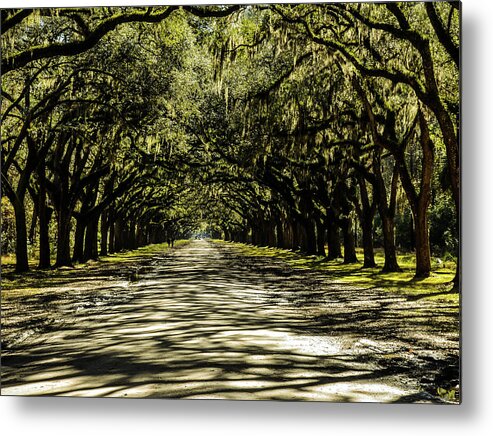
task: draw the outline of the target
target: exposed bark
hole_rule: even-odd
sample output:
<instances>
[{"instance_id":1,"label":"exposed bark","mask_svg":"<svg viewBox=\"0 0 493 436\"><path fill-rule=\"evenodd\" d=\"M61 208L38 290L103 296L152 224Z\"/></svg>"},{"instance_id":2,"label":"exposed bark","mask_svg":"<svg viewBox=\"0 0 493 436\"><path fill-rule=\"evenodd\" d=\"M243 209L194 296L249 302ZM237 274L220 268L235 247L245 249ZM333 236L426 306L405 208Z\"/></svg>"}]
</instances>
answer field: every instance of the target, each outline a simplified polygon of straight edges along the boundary
<instances>
[{"instance_id":1,"label":"exposed bark","mask_svg":"<svg viewBox=\"0 0 493 436\"><path fill-rule=\"evenodd\" d=\"M39 204L36 202L34 202L33 207L34 205L33 210L30 229L29 232L28 238L30 245L33 245L36 238L36 231L38 220L38 212Z\"/></svg>"},{"instance_id":2,"label":"exposed bark","mask_svg":"<svg viewBox=\"0 0 493 436\"><path fill-rule=\"evenodd\" d=\"M46 175L46 169L43 161L43 164L39 165L37 169L37 173L39 185L38 200L39 222L39 262L38 267L41 269L51 268L51 264L49 230L49 224L53 210L47 206Z\"/></svg>"},{"instance_id":3,"label":"exposed bark","mask_svg":"<svg viewBox=\"0 0 493 436\"><path fill-rule=\"evenodd\" d=\"M29 270L28 256L27 241L27 235L26 216L24 204L17 197L13 204L15 217L16 229L16 266L15 271L19 273L24 272Z\"/></svg>"},{"instance_id":4,"label":"exposed bark","mask_svg":"<svg viewBox=\"0 0 493 436\"><path fill-rule=\"evenodd\" d=\"M84 245L83 262L91 259L96 260L98 257L98 231L99 215L92 218L87 225L86 230Z\"/></svg>"},{"instance_id":5,"label":"exposed bark","mask_svg":"<svg viewBox=\"0 0 493 436\"><path fill-rule=\"evenodd\" d=\"M371 268L376 267L376 263L374 257L373 232L373 222L376 211L376 203L375 199L369 200L368 190L366 182L363 176L359 173L358 178L358 184L360 189L361 207L359 207L359 203L355 203L356 210L359 217L362 233L362 242L364 254L364 259L363 268Z\"/></svg>"},{"instance_id":6,"label":"exposed bark","mask_svg":"<svg viewBox=\"0 0 493 436\"><path fill-rule=\"evenodd\" d=\"M283 220L279 217L276 223L276 247L281 248L285 248L285 233L284 231Z\"/></svg>"},{"instance_id":7,"label":"exposed bark","mask_svg":"<svg viewBox=\"0 0 493 436\"><path fill-rule=\"evenodd\" d=\"M102 213L101 220L101 238L100 255L105 257L108 253L108 225L109 227L108 220L108 213L109 212L105 211Z\"/></svg>"},{"instance_id":8,"label":"exposed bark","mask_svg":"<svg viewBox=\"0 0 493 436\"><path fill-rule=\"evenodd\" d=\"M374 255L373 232L373 218L367 217L369 216L364 216L361 222L362 230L362 240L364 255L364 259L363 268L373 268L377 266L375 260Z\"/></svg>"},{"instance_id":9,"label":"exposed bark","mask_svg":"<svg viewBox=\"0 0 493 436\"><path fill-rule=\"evenodd\" d=\"M114 226L114 251L117 252L121 251L123 248L123 226L122 219L121 217L117 217ZM151 243L154 243L154 237L151 237Z\"/></svg>"},{"instance_id":10,"label":"exposed bark","mask_svg":"<svg viewBox=\"0 0 493 436\"><path fill-rule=\"evenodd\" d=\"M74 244L72 260L75 262L82 262L84 257L84 242L87 224L86 220L81 216L76 219L76 226L74 238Z\"/></svg>"},{"instance_id":11,"label":"exposed bark","mask_svg":"<svg viewBox=\"0 0 493 436\"><path fill-rule=\"evenodd\" d=\"M37 155L35 148L30 145L24 169L21 171L16 191L13 189L7 177L2 173L2 184L6 194L10 201L14 209L16 228L16 272L24 272L29 270L28 253L28 249L27 245L28 239L28 235L26 219L26 212L24 202L31 175L36 167L37 161L36 157Z\"/></svg>"},{"instance_id":12,"label":"exposed bark","mask_svg":"<svg viewBox=\"0 0 493 436\"><path fill-rule=\"evenodd\" d=\"M59 209L61 210L57 210L57 254L56 258L55 267L72 266L72 262L70 254L70 243L71 221L71 210L64 208Z\"/></svg>"},{"instance_id":13,"label":"exposed bark","mask_svg":"<svg viewBox=\"0 0 493 436\"><path fill-rule=\"evenodd\" d=\"M325 248L326 236L326 230L324 224L320 218L316 221L317 243L317 254L321 256L326 256Z\"/></svg>"},{"instance_id":14,"label":"exposed bark","mask_svg":"<svg viewBox=\"0 0 493 436\"><path fill-rule=\"evenodd\" d=\"M384 245L385 261L381 272L400 272L401 268L399 267L396 254L394 229L395 227L393 217L386 212L381 213L383 235L384 241Z\"/></svg>"},{"instance_id":15,"label":"exposed bark","mask_svg":"<svg viewBox=\"0 0 493 436\"><path fill-rule=\"evenodd\" d=\"M312 219L306 219L298 223L299 232L301 236L301 251L309 255L317 255L316 233L315 224Z\"/></svg>"},{"instance_id":16,"label":"exposed bark","mask_svg":"<svg viewBox=\"0 0 493 436\"><path fill-rule=\"evenodd\" d=\"M344 264L349 264L358 262L356 254L354 237L352 229L352 220L349 218L345 218L340 221L340 226L343 233L344 249Z\"/></svg>"},{"instance_id":17,"label":"exposed bark","mask_svg":"<svg viewBox=\"0 0 493 436\"><path fill-rule=\"evenodd\" d=\"M114 253L115 251L115 222L112 220L111 219L109 226L109 238L108 249L109 253Z\"/></svg>"},{"instance_id":18,"label":"exposed bark","mask_svg":"<svg viewBox=\"0 0 493 436\"><path fill-rule=\"evenodd\" d=\"M339 228L335 220L334 214L331 211L328 215L328 221L327 219L328 226L327 230L328 234L328 259L333 260L342 257L342 253L340 239Z\"/></svg>"},{"instance_id":19,"label":"exposed bark","mask_svg":"<svg viewBox=\"0 0 493 436\"><path fill-rule=\"evenodd\" d=\"M421 201L417 210L415 221L416 253L416 265L415 278L425 278L430 276L431 268L431 257L429 241L429 229L427 215L427 207Z\"/></svg>"}]
</instances>

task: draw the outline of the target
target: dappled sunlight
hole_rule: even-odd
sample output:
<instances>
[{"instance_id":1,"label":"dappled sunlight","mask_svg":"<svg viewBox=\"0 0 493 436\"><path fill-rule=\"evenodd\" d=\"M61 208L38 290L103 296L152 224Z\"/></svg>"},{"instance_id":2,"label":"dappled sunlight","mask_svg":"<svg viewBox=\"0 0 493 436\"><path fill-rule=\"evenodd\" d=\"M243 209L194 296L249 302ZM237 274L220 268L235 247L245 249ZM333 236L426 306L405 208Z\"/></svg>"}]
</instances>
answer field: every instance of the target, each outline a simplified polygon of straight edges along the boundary
<instances>
[{"instance_id":1,"label":"dappled sunlight","mask_svg":"<svg viewBox=\"0 0 493 436\"><path fill-rule=\"evenodd\" d=\"M404 294L417 294L426 298L445 299L458 304L458 294L449 294L450 283L454 277L456 265L454 261L435 263L430 276L425 279L415 280L415 255L403 254L398 255L398 262L403 271L399 272L381 272L384 261L384 255L381 249L375 249L375 260L378 266L373 268L363 268L362 262L344 264L342 259L328 260L323 256L306 255L296 251L269 247L260 247L242 243L230 243L233 247L242 253L249 256L270 257L283 260L293 267L299 270L310 270L315 269L330 273L333 282L358 286L367 286ZM363 259L363 249L355 249L359 260Z\"/></svg>"},{"instance_id":2,"label":"dappled sunlight","mask_svg":"<svg viewBox=\"0 0 493 436\"><path fill-rule=\"evenodd\" d=\"M77 300L83 293L74 294L72 300L53 301L58 310L81 309L71 315L72 321L45 330L34 344L19 344L3 355L2 395L59 395L82 396L305 400L320 401L398 401L400 397L418 393L418 383L407 376L406 369L383 364L385 356L408 351L412 347L423 350L430 346L428 334L420 339L414 330L420 318L410 314L408 324L401 325L405 312L406 300L377 293L372 300L361 290L332 291L317 281L318 292L310 292L314 277L286 277L285 281L261 271L250 270L241 258L238 266L230 251L205 241L196 241L169 256L154 259L152 269L144 267L139 280L124 287L118 280L101 281L92 291L100 299L89 304ZM429 323L429 310L413 301L408 310L423 311L423 323ZM437 334L443 346L454 338ZM276 265L264 264L268 269Z\"/></svg>"},{"instance_id":3,"label":"dappled sunlight","mask_svg":"<svg viewBox=\"0 0 493 436\"><path fill-rule=\"evenodd\" d=\"M265 330L255 330L249 331L247 330L239 332L230 331L218 334L219 338L232 339L239 342L242 341L253 342L264 345L269 345L271 350L290 350L300 352L304 355L325 356L340 353L342 349L341 345L327 337L323 336L309 336L303 335L264 329Z\"/></svg>"}]
</instances>

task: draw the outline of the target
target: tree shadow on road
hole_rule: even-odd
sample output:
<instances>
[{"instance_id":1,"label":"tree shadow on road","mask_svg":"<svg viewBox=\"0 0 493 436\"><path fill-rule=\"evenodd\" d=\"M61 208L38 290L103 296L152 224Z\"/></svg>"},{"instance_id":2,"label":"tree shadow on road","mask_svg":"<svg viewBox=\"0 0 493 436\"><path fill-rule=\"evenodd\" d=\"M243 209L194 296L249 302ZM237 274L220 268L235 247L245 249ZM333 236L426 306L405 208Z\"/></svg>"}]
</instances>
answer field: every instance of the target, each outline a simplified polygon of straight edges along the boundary
<instances>
[{"instance_id":1,"label":"tree shadow on road","mask_svg":"<svg viewBox=\"0 0 493 436\"><path fill-rule=\"evenodd\" d=\"M375 291L327 286L321 276L277 273L271 259L252 267L245 259L217 250L203 258L188 250L175 252L172 262L163 261L148 269L138 282L119 288L107 281L89 293L67 294L63 299L46 296L23 301L23 310L37 310L35 317L52 316L53 320L29 340L8 346L2 358L2 394L187 398L203 398L350 401L396 401L412 394L419 395L420 382L425 379L432 385L443 364L450 368L450 351L453 347L455 318L446 308L412 303L403 298ZM20 322L19 331L29 329L29 316L15 318ZM441 322L431 322L436 316L444 318ZM444 324L451 331L443 333Z\"/></svg>"}]
</instances>

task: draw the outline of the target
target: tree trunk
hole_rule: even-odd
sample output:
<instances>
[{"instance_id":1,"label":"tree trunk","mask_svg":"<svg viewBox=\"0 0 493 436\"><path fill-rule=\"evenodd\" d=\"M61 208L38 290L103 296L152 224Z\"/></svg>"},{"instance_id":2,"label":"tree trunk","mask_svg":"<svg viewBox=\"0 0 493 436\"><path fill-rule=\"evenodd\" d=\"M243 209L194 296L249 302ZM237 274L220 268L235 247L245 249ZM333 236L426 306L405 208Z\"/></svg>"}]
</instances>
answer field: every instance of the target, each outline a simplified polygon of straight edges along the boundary
<instances>
[{"instance_id":1,"label":"tree trunk","mask_svg":"<svg viewBox=\"0 0 493 436\"><path fill-rule=\"evenodd\" d=\"M47 207L46 179L45 169L44 165L40 165L38 172L39 184L38 202L39 218L39 262L38 266L40 269L51 268L49 231L49 223L51 218L52 208Z\"/></svg>"},{"instance_id":2,"label":"tree trunk","mask_svg":"<svg viewBox=\"0 0 493 436\"><path fill-rule=\"evenodd\" d=\"M399 176L399 168L397 162L395 162L392 177L390 193L390 198L388 201L384 180L381 172L380 161L380 154L374 165L375 174L377 177L377 183L374 187L374 192L377 197L379 213L382 221L382 225L384 242L384 246L385 260L382 272L400 272L402 271L398 264L395 243L395 225L394 220L396 205L397 188Z\"/></svg>"},{"instance_id":3,"label":"tree trunk","mask_svg":"<svg viewBox=\"0 0 493 436\"><path fill-rule=\"evenodd\" d=\"M263 219L262 221L261 230L261 246L265 247L269 246L269 230L270 232L269 224L267 220Z\"/></svg>"},{"instance_id":4,"label":"tree trunk","mask_svg":"<svg viewBox=\"0 0 493 436\"><path fill-rule=\"evenodd\" d=\"M71 220L71 213L64 208L58 211L57 224L58 222L57 237L57 253L55 267L67 266L72 266L72 263L70 255L70 242Z\"/></svg>"},{"instance_id":5,"label":"tree trunk","mask_svg":"<svg viewBox=\"0 0 493 436\"><path fill-rule=\"evenodd\" d=\"M121 232L121 244L122 250L128 250L129 248L129 230L128 223L122 221ZM154 243L158 243L159 242L157 238L158 237L157 230L155 233L155 238Z\"/></svg>"},{"instance_id":6,"label":"tree trunk","mask_svg":"<svg viewBox=\"0 0 493 436\"><path fill-rule=\"evenodd\" d=\"M308 254L309 252L308 245L307 228L308 227L303 224L302 224L298 221L297 221L296 225L297 231L298 236L299 234L299 240L300 246L299 248L302 253Z\"/></svg>"},{"instance_id":7,"label":"tree trunk","mask_svg":"<svg viewBox=\"0 0 493 436\"><path fill-rule=\"evenodd\" d=\"M19 273L24 272L29 270L28 256L27 239L27 232L25 208L23 202L20 201L17 196L13 204L15 217L16 229L16 266L15 271Z\"/></svg>"},{"instance_id":8,"label":"tree trunk","mask_svg":"<svg viewBox=\"0 0 493 436\"><path fill-rule=\"evenodd\" d=\"M39 214L38 211L39 207L39 203L35 201L34 204L31 223L28 238L30 245L33 245L35 241L36 237L36 227L38 219Z\"/></svg>"},{"instance_id":9,"label":"tree trunk","mask_svg":"<svg viewBox=\"0 0 493 436\"><path fill-rule=\"evenodd\" d=\"M143 227L141 223L139 221L136 226L136 243L137 247L141 247L145 245L145 241L144 238L145 232L143 231ZM103 224L104 223L101 223L101 227Z\"/></svg>"},{"instance_id":10,"label":"tree trunk","mask_svg":"<svg viewBox=\"0 0 493 436\"><path fill-rule=\"evenodd\" d=\"M427 205L421 205L418 208L415 220L416 256L416 263L415 278L425 278L430 276L431 264L431 258L427 214Z\"/></svg>"},{"instance_id":11,"label":"tree trunk","mask_svg":"<svg viewBox=\"0 0 493 436\"><path fill-rule=\"evenodd\" d=\"M358 182L360 190L361 208L359 208L358 203L355 203L357 213L359 217L362 234L362 242L364 254L364 259L363 268L371 268L376 267L374 256L373 231L373 222L376 210L376 202L374 198L370 202L366 180L362 174L358 174Z\"/></svg>"},{"instance_id":12,"label":"tree trunk","mask_svg":"<svg viewBox=\"0 0 493 436\"><path fill-rule=\"evenodd\" d=\"M283 238L284 244L283 248L289 249L293 250L295 246L294 244L293 227L291 222L289 219L285 219L283 223Z\"/></svg>"},{"instance_id":13,"label":"tree trunk","mask_svg":"<svg viewBox=\"0 0 493 436\"><path fill-rule=\"evenodd\" d=\"M294 220L292 220L291 225L292 245L292 249L296 251L300 250L301 244L301 237L297 224Z\"/></svg>"},{"instance_id":14,"label":"tree trunk","mask_svg":"<svg viewBox=\"0 0 493 436\"><path fill-rule=\"evenodd\" d=\"M109 245L108 250L109 248L109 253L114 253L115 251L115 222L112 220L109 226Z\"/></svg>"},{"instance_id":15,"label":"tree trunk","mask_svg":"<svg viewBox=\"0 0 493 436\"><path fill-rule=\"evenodd\" d=\"M276 232L276 225L273 219L274 218L270 218L268 222L268 235L267 233L268 245L271 247L276 247L277 245Z\"/></svg>"},{"instance_id":16,"label":"tree trunk","mask_svg":"<svg viewBox=\"0 0 493 436\"><path fill-rule=\"evenodd\" d=\"M343 233L344 247L344 264L356 263L358 260L356 255L354 237L352 229L352 220L349 218L345 218L341 220L341 228Z\"/></svg>"},{"instance_id":17,"label":"tree trunk","mask_svg":"<svg viewBox=\"0 0 493 436\"><path fill-rule=\"evenodd\" d=\"M413 251L416 247L415 231L414 222L414 218L412 215L409 222L409 248Z\"/></svg>"},{"instance_id":18,"label":"tree trunk","mask_svg":"<svg viewBox=\"0 0 493 436\"><path fill-rule=\"evenodd\" d=\"M83 262L84 258L84 242L87 225L86 221L80 216L76 221L76 227L74 239L74 243L73 254L72 258L73 262Z\"/></svg>"},{"instance_id":19,"label":"tree trunk","mask_svg":"<svg viewBox=\"0 0 493 436\"><path fill-rule=\"evenodd\" d=\"M97 241L98 231L99 215L89 221L86 227L85 239L84 246L83 261L85 262L91 259L96 260L98 257L98 252Z\"/></svg>"},{"instance_id":20,"label":"tree trunk","mask_svg":"<svg viewBox=\"0 0 493 436\"><path fill-rule=\"evenodd\" d=\"M305 240L304 244L305 248L305 253L311 255L318 255L317 248L317 244L316 233L315 222L311 219L305 219L302 225L303 233L302 233Z\"/></svg>"},{"instance_id":21,"label":"tree trunk","mask_svg":"<svg viewBox=\"0 0 493 436\"><path fill-rule=\"evenodd\" d=\"M137 248L136 239L136 224L133 220L129 222L128 231L128 248L132 250L136 248Z\"/></svg>"},{"instance_id":22,"label":"tree trunk","mask_svg":"<svg viewBox=\"0 0 493 436\"><path fill-rule=\"evenodd\" d=\"M384 243L385 262L382 272L400 272L401 268L399 267L397 259L395 243L394 230L395 226L393 217L388 214L380 212L382 224Z\"/></svg>"},{"instance_id":23,"label":"tree trunk","mask_svg":"<svg viewBox=\"0 0 493 436\"><path fill-rule=\"evenodd\" d=\"M362 232L362 237L364 256L364 261L363 268L371 268L376 267L374 256L373 235L373 216L363 213L361 222Z\"/></svg>"},{"instance_id":24,"label":"tree trunk","mask_svg":"<svg viewBox=\"0 0 493 436\"><path fill-rule=\"evenodd\" d=\"M340 240L339 229L336 223L330 217L328 220L328 259L333 260L342 257L342 253L341 249Z\"/></svg>"},{"instance_id":25,"label":"tree trunk","mask_svg":"<svg viewBox=\"0 0 493 436\"><path fill-rule=\"evenodd\" d=\"M108 213L109 212L105 211L102 213L101 220L101 240L100 255L105 257L108 253Z\"/></svg>"},{"instance_id":26,"label":"tree trunk","mask_svg":"<svg viewBox=\"0 0 493 436\"><path fill-rule=\"evenodd\" d=\"M325 229L323 223L321 219L316 220L317 241L317 254L321 256L326 256L325 247Z\"/></svg>"},{"instance_id":27,"label":"tree trunk","mask_svg":"<svg viewBox=\"0 0 493 436\"><path fill-rule=\"evenodd\" d=\"M280 217L276 224L276 247L281 248L285 248L284 227L283 219L281 218Z\"/></svg>"},{"instance_id":28,"label":"tree trunk","mask_svg":"<svg viewBox=\"0 0 493 436\"><path fill-rule=\"evenodd\" d=\"M117 252L121 251L123 247L123 227L122 220L119 216L115 221L114 228L114 251ZM150 243L154 243L153 239Z\"/></svg>"},{"instance_id":29,"label":"tree trunk","mask_svg":"<svg viewBox=\"0 0 493 436\"><path fill-rule=\"evenodd\" d=\"M461 282L460 278L461 276L460 259L460 255L459 253L457 257L456 272L454 278L452 282L453 286L452 290L456 292L460 292L460 288Z\"/></svg>"},{"instance_id":30,"label":"tree trunk","mask_svg":"<svg viewBox=\"0 0 493 436\"><path fill-rule=\"evenodd\" d=\"M258 231L256 226L254 224L252 227L251 241L252 245L258 246L259 244Z\"/></svg>"}]
</instances>

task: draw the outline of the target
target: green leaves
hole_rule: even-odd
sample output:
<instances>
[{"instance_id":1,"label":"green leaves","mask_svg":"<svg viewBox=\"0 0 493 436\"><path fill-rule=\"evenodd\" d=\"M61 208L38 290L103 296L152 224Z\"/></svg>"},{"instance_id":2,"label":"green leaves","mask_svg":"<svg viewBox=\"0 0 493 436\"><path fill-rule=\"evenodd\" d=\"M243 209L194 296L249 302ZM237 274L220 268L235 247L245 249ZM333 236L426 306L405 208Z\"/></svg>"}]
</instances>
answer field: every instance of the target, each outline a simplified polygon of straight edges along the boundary
<instances>
[{"instance_id":1,"label":"green leaves","mask_svg":"<svg viewBox=\"0 0 493 436\"><path fill-rule=\"evenodd\" d=\"M446 140L446 128L452 121L452 137L458 111L458 72L452 56L458 43L458 12L447 3L430 6L418 4L348 4L193 7L50 9L39 11L16 11L2 16L6 32L2 37L3 93L2 110L5 129L9 179L17 183L28 155L27 136L35 146L52 141L47 151L48 178L54 182L67 176L74 185L84 177L103 168L109 168L95 187L101 199L108 181L122 182L133 176L133 182L110 204L123 213L152 222L196 223L200 221L246 226L257 216L328 219L328 209L336 207L341 218L356 217L353 209L361 201L355 189L360 176L371 182L381 175L383 198L392 197L399 205L398 213L406 214L406 201L393 171L397 151L404 153L403 162L409 166L409 185L420 182L420 152L418 131L412 129L418 107L422 107L430 137L441 159L435 174L444 174L445 159L454 152L453 140ZM83 195L75 199L74 211L80 212L84 203ZM446 186L435 177L433 189L441 192ZM405 142L405 150L396 150Z\"/></svg>"}]
</instances>

